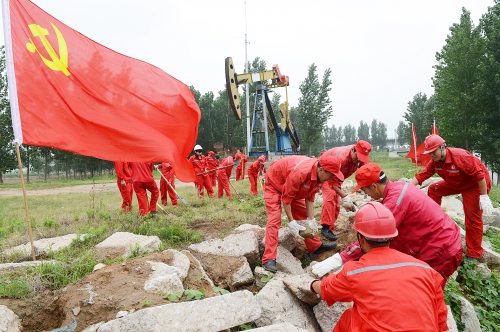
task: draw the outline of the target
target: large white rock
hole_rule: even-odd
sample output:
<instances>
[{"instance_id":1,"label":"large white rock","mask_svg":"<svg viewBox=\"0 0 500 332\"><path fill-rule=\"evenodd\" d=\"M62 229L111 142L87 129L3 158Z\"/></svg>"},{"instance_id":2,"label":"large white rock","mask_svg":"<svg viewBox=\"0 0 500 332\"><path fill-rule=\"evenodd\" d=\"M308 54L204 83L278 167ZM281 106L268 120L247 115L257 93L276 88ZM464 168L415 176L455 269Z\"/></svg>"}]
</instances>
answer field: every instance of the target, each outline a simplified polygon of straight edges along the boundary
<instances>
[{"instance_id":1,"label":"large white rock","mask_svg":"<svg viewBox=\"0 0 500 332\"><path fill-rule=\"evenodd\" d=\"M297 327L290 323L279 323L281 324L276 324L264 327L257 328L250 331L254 332L305 332L309 331L298 327Z\"/></svg>"},{"instance_id":2,"label":"large white rock","mask_svg":"<svg viewBox=\"0 0 500 332\"><path fill-rule=\"evenodd\" d=\"M0 305L0 331L3 332L15 332L22 331L20 323L18 316L7 307L3 305Z\"/></svg>"},{"instance_id":3,"label":"large white rock","mask_svg":"<svg viewBox=\"0 0 500 332\"><path fill-rule=\"evenodd\" d=\"M279 270L293 275L298 275L306 273L303 268L300 261L295 257L286 249L279 245L278 244L277 253L277 257L276 262Z\"/></svg>"},{"instance_id":4,"label":"large white rock","mask_svg":"<svg viewBox=\"0 0 500 332\"><path fill-rule=\"evenodd\" d=\"M481 332L481 326L474 309L473 305L466 299L464 297L460 297L461 303L461 320L465 327L464 332Z\"/></svg>"},{"instance_id":5,"label":"large white rock","mask_svg":"<svg viewBox=\"0 0 500 332\"><path fill-rule=\"evenodd\" d=\"M352 307L352 303L336 302L332 306L328 306L325 301L320 301L313 309L317 321L320 326L323 332L331 332L347 308Z\"/></svg>"},{"instance_id":6,"label":"large white rock","mask_svg":"<svg viewBox=\"0 0 500 332\"><path fill-rule=\"evenodd\" d=\"M174 249L169 249L164 252L172 253L171 254L173 255L173 259L171 263L171 264L179 269L178 274L180 279L183 281L186 277L188 273L190 265L190 261L188 257L185 254L178 251Z\"/></svg>"},{"instance_id":7,"label":"large white rock","mask_svg":"<svg viewBox=\"0 0 500 332\"><path fill-rule=\"evenodd\" d=\"M33 242L36 257L37 256L47 253L50 251L55 252L59 251L67 247L71 244L73 240L77 240L78 238L83 239L85 234L80 235L74 234L67 234L67 235L51 238L40 239ZM24 257L31 257L31 245L28 241L28 243L4 250L4 254L9 255L15 253L20 253Z\"/></svg>"},{"instance_id":8,"label":"large white rock","mask_svg":"<svg viewBox=\"0 0 500 332\"><path fill-rule=\"evenodd\" d=\"M257 235L252 230L237 234L232 234L221 240L219 239L214 239L196 244L192 244L188 247L191 251L222 256L245 256L249 263L255 263L259 261L259 248Z\"/></svg>"},{"instance_id":9,"label":"large white rock","mask_svg":"<svg viewBox=\"0 0 500 332\"><path fill-rule=\"evenodd\" d=\"M261 315L261 310L254 295L250 292L245 290L220 296L213 297L205 299L186 302L169 304L145 309L135 312L119 319L110 321L99 326L93 330L89 329L88 331L103 332L137 332L141 331L156 332L212 332L219 331L253 321Z\"/></svg>"},{"instance_id":10,"label":"large white rock","mask_svg":"<svg viewBox=\"0 0 500 332\"><path fill-rule=\"evenodd\" d=\"M262 309L262 313L261 317L255 320L256 326L261 327L281 323L290 323L299 328L305 329L311 332L319 331L319 327L314 317L310 306L301 301L287 289L282 280L276 277L269 281L266 285L257 295L256 297Z\"/></svg>"},{"instance_id":11,"label":"large white rock","mask_svg":"<svg viewBox=\"0 0 500 332\"><path fill-rule=\"evenodd\" d=\"M0 264L0 271L10 269L8 270L16 269L20 269L28 267L38 266L42 264L55 264L58 262L54 260L50 260L48 261L28 261L17 263L8 263Z\"/></svg>"},{"instance_id":12,"label":"large white rock","mask_svg":"<svg viewBox=\"0 0 500 332\"><path fill-rule=\"evenodd\" d=\"M161 262L155 262L147 261L152 267L153 272L146 281L144 285L144 290L150 293L154 293L161 292L167 294L172 294L178 292L184 292L184 290L180 276L181 273L178 267L170 266Z\"/></svg>"},{"instance_id":13,"label":"large white rock","mask_svg":"<svg viewBox=\"0 0 500 332\"><path fill-rule=\"evenodd\" d=\"M447 323L449 330L446 332L458 332L458 328L457 327L456 322L452 314L451 306L447 305L448 310Z\"/></svg>"},{"instance_id":14,"label":"large white rock","mask_svg":"<svg viewBox=\"0 0 500 332\"><path fill-rule=\"evenodd\" d=\"M140 252L152 252L158 250L161 242L158 236L147 236L124 232L116 232L102 242L98 244L94 247L97 256L115 258L120 256L124 257L128 257L133 249L137 246L140 248Z\"/></svg>"}]
</instances>

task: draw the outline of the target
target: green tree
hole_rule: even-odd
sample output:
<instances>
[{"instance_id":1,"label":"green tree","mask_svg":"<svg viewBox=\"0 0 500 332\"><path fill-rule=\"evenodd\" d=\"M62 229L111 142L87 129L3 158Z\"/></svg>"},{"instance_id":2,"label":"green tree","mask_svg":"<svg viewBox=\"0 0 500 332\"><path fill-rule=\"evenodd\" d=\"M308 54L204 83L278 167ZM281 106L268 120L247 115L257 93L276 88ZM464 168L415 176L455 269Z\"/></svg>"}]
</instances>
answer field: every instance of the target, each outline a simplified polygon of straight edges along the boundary
<instances>
[{"instance_id":1,"label":"green tree","mask_svg":"<svg viewBox=\"0 0 500 332\"><path fill-rule=\"evenodd\" d=\"M481 30L475 27L470 16L470 12L463 8L459 23L453 24L450 28L450 34L446 39L446 43L441 51L436 54L437 65L434 66L435 70L433 81L435 90L436 110L436 117L439 121L439 132L446 140L449 145L464 148L468 150L473 150L477 142L481 140L481 132L478 127L479 117L482 106L480 102L482 93L481 74L480 68L485 54L485 43L481 35Z\"/></svg>"},{"instance_id":2,"label":"green tree","mask_svg":"<svg viewBox=\"0 0 500 332\"><path fill-rule=\"evenodd\" d=\"M352 126L349 124L343 128L343 136L345 141L345 145L348 145L355 144L357 140L356 133L356 129Z\"/></svg>"},{"instance_id":3,"label":"green tree","mask_svg":"<svg viewBox=\"0 0 500 332\"><path fill-rule=\"evenodd\" d=\"M402 117L407 121L407 125L405 133L405 140L412 142L412 128L411 124L414 124L416 132L417 140L417 145L424 141L428 134L431 129L428 125L429 123L432 124L433 118L432 114L427 114L425 105L428 100L426 95L420 92L414 96L412 101L408 102L407 110Z\"/></svg>"},{"instance_id":4,"label":"green tree","mask_svg":"<svg viewBox=\"0 0 500 332\"><path fill-rule=\"evenodd\" d=\"M357 135L359 140L362 140L369 141L370 135L369 125L362 120L361 119L359 126L357 130Z\"/></svg>"},{"instance_id":5,"label":"green tree","mask_svg":"<svg viewBox=\"0 0 500 332\"><path fill-rule=\"evenodd\" d=\"M396 134L397 143L400 145L408 144L412 141L407 139L406 133L408 132L408 125L403 121L399 121L399 123L396 131L397 135ZM410 127L410 133L411 131L411 125Z\"/></svg>"},{"instance_id":6,"label":"green tree","mask_svg":"<svg viewBox=\"0 0 500 332\"><path fill-rule=\"evenodd\" d=\"M15 150L15 145L13 141L14 137L12 125L10 105L8 94L8 85L6 72L5 51L4 45L0 49L0 183L3 183L3 178L2 174L17 167L17 160Z\"/></svg>"},{"instance_id":7,"label":"green tree","mask_svg":"<svg viewBox=\"0 0 500 332\"><path fill-rule=\"evenodd\" d=\"M322 130L317 130L324 127L332 113L332 108L328 93L331 89L331 81L330 79L331 71L330 67L325 71L321 83L316 72L317 66L313 63L309 67L307 76L300 86L301 96L299 99L298 111L296 124L299 129L302 151L306 150L311 156L312 149L321 138Z\"/></svg>"}]
</instances>

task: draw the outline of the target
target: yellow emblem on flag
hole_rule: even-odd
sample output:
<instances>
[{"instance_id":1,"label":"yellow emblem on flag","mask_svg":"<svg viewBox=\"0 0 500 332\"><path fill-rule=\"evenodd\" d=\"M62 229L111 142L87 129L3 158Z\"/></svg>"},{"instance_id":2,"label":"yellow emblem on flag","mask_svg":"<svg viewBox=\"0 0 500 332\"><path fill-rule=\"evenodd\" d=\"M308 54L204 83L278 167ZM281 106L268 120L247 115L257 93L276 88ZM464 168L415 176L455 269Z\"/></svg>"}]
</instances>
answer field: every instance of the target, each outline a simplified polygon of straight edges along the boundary
<instances>
[{"instance_id":1,"label":"yellow emblem on flag","mask_svg":"<svg viewBox=\"0 0 500 332\"><path fill-rule=\"evenodd\" d=\"M49 33L47 29L43 28L37 24L29 24L28 26L34 38L35 37L39 37L41 41L47 52L51 58L51 60L46 59L38 50L33 42L30 37L30 42L26 43L26 47L29 51L33 53L37 52L47 67L53 70L58 70L63 72L68 77L70 73L67 68L68 68L68 51L67 46L65 40L63 36L56 26L50 22L56 34L59 46L59 57L52 46L49 42L46 37Z\"/></svg>"}]
</instances>

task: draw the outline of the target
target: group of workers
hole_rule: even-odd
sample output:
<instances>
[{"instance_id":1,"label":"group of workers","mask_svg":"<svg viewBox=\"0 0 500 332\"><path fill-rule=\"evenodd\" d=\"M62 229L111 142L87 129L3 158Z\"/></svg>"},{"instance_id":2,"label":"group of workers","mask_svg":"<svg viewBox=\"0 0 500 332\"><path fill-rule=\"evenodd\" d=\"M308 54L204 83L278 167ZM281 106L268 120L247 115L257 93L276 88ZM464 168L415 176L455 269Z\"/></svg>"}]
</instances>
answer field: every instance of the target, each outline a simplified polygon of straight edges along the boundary
<instances>
[{"instance_id":1,"label":"group of workers","mask_svg":"<svg viewBox=\"0 0 500 332\"><path fill-rule=\"evenodd\" d=\"M115 161L114 163L117 180L117 184L122 197L122 212L132 212L132 196L134 191L136 194L140 215L144 216L157 213L157 203L160 196L162 205L166 206L168 204L167 199L167 194L170 199L173 207L176 208L178 205L177 195L175 191L174 171L172 165L166 162L159 164L135 162L125 162ZM159 191L153 175L153 169L161 170L160 187ZM150 200L148 200L148 190L150 194Z\"/></svg>"}]
</instances>

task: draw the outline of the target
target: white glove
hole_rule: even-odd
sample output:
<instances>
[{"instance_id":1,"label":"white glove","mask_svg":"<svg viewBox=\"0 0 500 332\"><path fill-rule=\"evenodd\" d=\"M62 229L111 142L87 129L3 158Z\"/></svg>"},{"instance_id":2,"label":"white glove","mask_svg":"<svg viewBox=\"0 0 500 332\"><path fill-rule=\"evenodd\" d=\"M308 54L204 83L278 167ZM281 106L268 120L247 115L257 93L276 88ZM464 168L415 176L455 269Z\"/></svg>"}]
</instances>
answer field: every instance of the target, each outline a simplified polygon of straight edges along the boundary
<instances>
[{"instance_id":1,"label":"white glove","mask_svg":"<svg viewBox=\"0 0 500 332\"><path fill-rule=\"evenodd\" d=\"M348 211L354 212L355 211L353 203L350 195L346 195L345 197L341 198L341 201L344 208Z\"/></svg>"},{"instance_id":2,"label":"white glove","mask_svg":"<svg viewBox=\"0 0 500 332\"><path fill-rule=\"evenodd\" d=\"M488 195L480 195L480 206L483 211L483 214L489 215L493 214L493 207L490 199Z\"/></svg>"},{"instance_id":3,"label":"white glove","mask_svg":"<svg viewBox=\"0 0 500 332\"><path fill-rule=\"evenodd\" d=\"M292 232L295 237L296 238L303 239L303 237L298 233L302 230L306 230L306 228L298 224L297 221L293 220L288 223L288 226Z\"/></svg>"},{"instance_id":4,"label":"white glove","mask_svg":"<svg viewBox=\"0 0 500 332\"><path fill-rule=\"evenodd\" d=\"M308 226L312 229L315 234L319 233L318 232L318 226L316 221L313 217L313 219L307 219Z\"/></svg>"},{"instance_id":5,"label":"white glove","mask_svg":"<svg viewBox=\"0 0 500 332\"><path fill-rule=\"evenodd\" d=\"M325 275L326 273L337 270L344 265L339 253L336 253L336 254L323 261L316 264L312 267L312 271L315 276L321 277Z\"/></svg>"}]
</instances>

